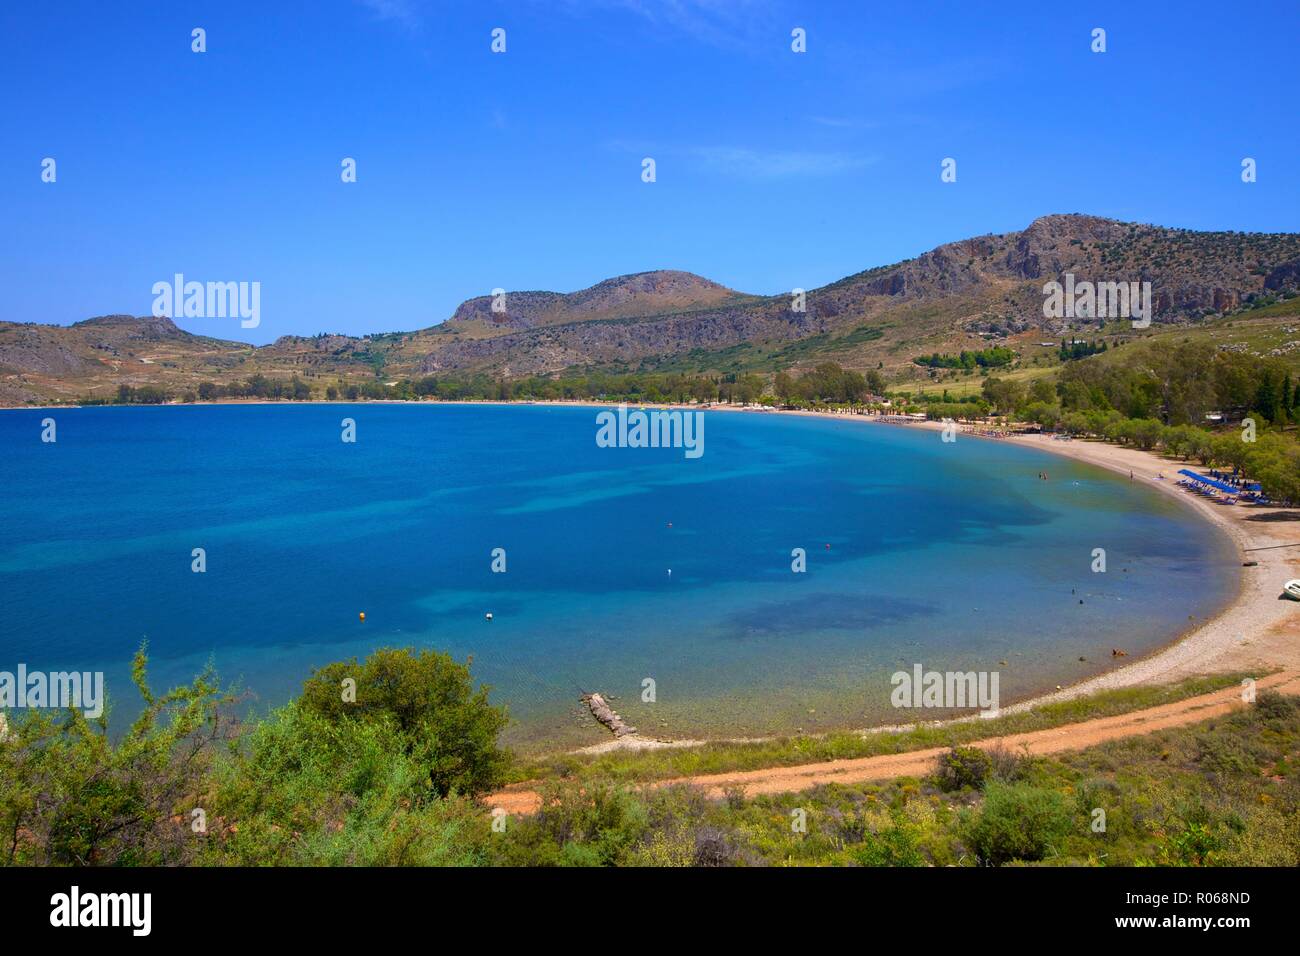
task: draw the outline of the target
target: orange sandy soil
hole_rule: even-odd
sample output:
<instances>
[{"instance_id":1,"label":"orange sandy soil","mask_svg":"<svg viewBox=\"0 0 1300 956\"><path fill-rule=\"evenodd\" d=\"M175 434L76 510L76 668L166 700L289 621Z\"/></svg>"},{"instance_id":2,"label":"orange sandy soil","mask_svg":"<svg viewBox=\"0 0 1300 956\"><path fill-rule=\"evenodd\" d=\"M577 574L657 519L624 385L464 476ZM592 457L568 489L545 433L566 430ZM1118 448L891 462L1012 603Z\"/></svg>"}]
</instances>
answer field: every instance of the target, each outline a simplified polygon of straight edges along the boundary
<instances>
[{"instance_id":1,"label":"orange sandy soil","mask_svg":"<svg viewBox=\"0 0 1300 956\"><path fill-rule=\"evenodd\" d=\"M1236 686L1148 709L1036 731L984 739L969 745L987 750L1002 748L1018 753L1044 755L1086 748L1113 740L1201 722L1243 708L1242 691ZM923 776L934 772L936 760L948 748L940 747L902 753L807 764L796 766L668 779L647 785L653 788L688 784L703 788L705 795L713 800L725 796L727 789L740 788L748 796L802 791L830 783L851 784L909 776ZM542 798L525 784L483 798L486 805L513 814L527 815L539 810ZM1300 695L1300 671L1285 671L1259 679L1256 690L1272 689L1291 695Z\"/></svg>"}]
</instances>

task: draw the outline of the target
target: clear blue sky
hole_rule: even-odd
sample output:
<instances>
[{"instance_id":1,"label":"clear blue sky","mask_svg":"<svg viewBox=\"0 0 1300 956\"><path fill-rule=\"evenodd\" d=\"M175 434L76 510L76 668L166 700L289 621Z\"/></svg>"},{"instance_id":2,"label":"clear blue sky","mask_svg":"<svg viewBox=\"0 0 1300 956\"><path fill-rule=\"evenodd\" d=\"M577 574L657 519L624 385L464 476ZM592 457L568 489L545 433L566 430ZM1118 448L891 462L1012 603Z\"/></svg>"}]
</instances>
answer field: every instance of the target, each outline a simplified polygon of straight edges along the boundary
<instances>
[{"instance_id":1,"label":"clear blue sky","mask_svg":"<svg viewBox=\"0 0 1300 956\"><path fill-rule=\"evenodd\" d=\"M262 326L248 331L223 318L181 321L191 331L264 343L284 333L403 331L443 321L461 300L495 288L574 290L618 274L661 268L687 269L744 291L767 293L817 285L969 235L1016 230L1046 212L1079 212L1200 229L1300 230L1300 122L1295 75L1300 3L788 3L781 0L517 0L511 3L374 0L5 3L0 9L0 268L6 320L66 323L105 313L149 313L152 284L182 271L188 279L261 282ZM958 159L958 182L939 182L942 158ZM791 28L807 29L808 53L790 52ZM1089 52L1091 28L1106 28L1108 52ZM357 159L358 183L340 183L342 158ZM191 53L190 30L205 27L209 52ZM1242 184L1240 161L1257 159L1259 182ZM490 53L492 28L507 29L507 53ZM58 183L40 182L42 158L56 158ZM642 157L656 158L658 182L641 182Z\"/></svg>"}]
</instances>

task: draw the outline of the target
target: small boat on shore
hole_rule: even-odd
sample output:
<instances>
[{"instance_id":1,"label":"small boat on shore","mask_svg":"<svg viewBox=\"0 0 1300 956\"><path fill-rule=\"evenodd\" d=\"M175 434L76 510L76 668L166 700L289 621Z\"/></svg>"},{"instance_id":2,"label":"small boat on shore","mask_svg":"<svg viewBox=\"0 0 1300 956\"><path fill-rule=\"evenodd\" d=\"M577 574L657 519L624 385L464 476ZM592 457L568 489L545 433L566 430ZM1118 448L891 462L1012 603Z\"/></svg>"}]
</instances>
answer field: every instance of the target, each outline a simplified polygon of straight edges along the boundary
<instances>
[{"instance_id":1,"label":"small boat on shore","mask_svg":"<svg viewBox=\"0 0 1300 956\"><path fill-rule=\"evenodd\" d=\"M1283 587L1283 593L1288 597L1294 600L1300 601L1300 579L1293 579L1286 582Z\"/></svg>"}]
</instances>

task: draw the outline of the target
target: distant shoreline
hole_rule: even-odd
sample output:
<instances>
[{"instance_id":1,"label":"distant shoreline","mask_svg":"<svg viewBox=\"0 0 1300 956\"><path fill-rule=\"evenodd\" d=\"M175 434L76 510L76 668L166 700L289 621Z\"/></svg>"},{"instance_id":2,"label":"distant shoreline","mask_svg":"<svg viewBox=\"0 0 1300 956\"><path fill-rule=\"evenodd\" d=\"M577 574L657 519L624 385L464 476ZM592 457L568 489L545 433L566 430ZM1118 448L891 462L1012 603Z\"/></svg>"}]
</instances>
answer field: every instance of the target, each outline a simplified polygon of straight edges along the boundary
<instances>
[{"instance_id":1,"label":"distant shoreline","mask_svg":"<svg viewBox=\"0 0 1300 956\"><path fill-rule=\"evenodd\" d=\"M1244 562L1249 548L1276 548L1249 552L1249 559L1259 561L1256 567L1244 567L1240 561L1234 569L1235 595L1217 615L1186 628L1163 647L1110 671L1003 709L1006 713L1113 688L1172 681L1207 672L1210 667L1219 670L1249 669L1248 663L1266 667L1300 665L1300 649L1269 646L1265 639L1273 629L1289 621L1293 630L1300 634L1300 616L1294 602L1277 599L1284 581L1300 575L1300 547L1289 553L1269 527L1271 522L1256 519L1290 511L1286 508L1224 505L1188 493L1174 481L1179 464L1156 454L1093 440L1055 440L1048 434L1026 434L995 438L959 431L959 441L968 438L1011 443L1100 467L1121 475L1128 475L1178 500L1229 537ZM919 420L912 425L879 421L877 416L787 409L781 413L931 430L943 429L940 422ZM1252 663L1249 649L1256 646L1258 661ZM731 408L738 412L753 409Z\"/></svg>"},{"instance_id":2,"label":"distant shoreline","mask_svg":"<svg viewBox=\"0 0 1300 956\"><path fill-rule=\"evenodd\" d=\"M1249 524L1250 517L1263 518L1290 509L1221 505L1190 494L1174 481L1178 464L1152 453L1101 442L1076 439L1061 442L1041 433L997 438L961 431L959 437L1012 443L1095 466L1142 481L1175 498L1229 537L1244 562L1247 549L1276 548L1249 552L1259 566L1247 568L1240 561L1233 569L1235 596L1211 618L1188 626L1160 648L1109 671L1002 708L1001 713L1013 713L1106 690L1165 683L1214 672L1300 668L1300 615L1292 601L1278 599L1283 581L1300 575L1300 547L1289 553L1264 520ZM918 420L911 425L880 420L879 416L805 410L772 410L784 414L940 431L941 422ZM613 750L702 745L708 740L661 741L626 737L579 749L584 753L599 753ZM910 728L911 724L849 728L849 732L872 733ZM756 408L715 406L709 410L769 414ZM763 741L771 737L755 737L731 742ZM960 716L957 721L978 719Z\"/></svg>"},{"instance_id":3,"label":"distant shoreline","mask_svg":"<svg viewBox=\"0 0 1300 956\"><path fill-rule=\"evenodd\" d=\"M1300 617L1290 601L1277 600L1283 581L1300 575L1300 546L1290 552L1274 532L1287 521L1269 522L1268 516L1288 509L1221 505L1186 492L1172 480L1178 464L1152 453L1080 438L1061 442L1041 433L994 438L962 430L958 438L1007 442L1104 468L1121 476L1126 474L1178 499L1229 537L1241 557L1251 548L1275 548L1249 552L1259 566L1247 568L1239 562L1233 571L1236 595L1213 618L1190 625L1156 651L1093 677L1003 708L1003 712L1014 712L1107 689L1168 682L1213 671L1300 667L1300 649L1294 635L1300 633ZM7 406L13 410L54 411L69 409L247 405L423 405L555 407L601 409L628 403L581 400L451 400L279 401L259 399L150 405L56 406ZM707 407L648 401L637 406L756 415L778 414L933 430L944 427L940 422L918 420L910 425L881 421L878 415L712 404ZM584 750L700 744L705 741L664 742L625 736Z\"/></svg>"}]
</instances>

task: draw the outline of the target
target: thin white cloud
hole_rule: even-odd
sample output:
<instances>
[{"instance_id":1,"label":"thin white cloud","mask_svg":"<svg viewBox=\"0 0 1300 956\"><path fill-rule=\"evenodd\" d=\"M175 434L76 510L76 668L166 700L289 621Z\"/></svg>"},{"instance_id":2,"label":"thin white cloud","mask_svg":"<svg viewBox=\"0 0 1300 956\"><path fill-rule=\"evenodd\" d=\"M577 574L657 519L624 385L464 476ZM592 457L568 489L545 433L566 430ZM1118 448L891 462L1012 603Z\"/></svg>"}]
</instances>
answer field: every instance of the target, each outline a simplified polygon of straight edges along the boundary
<instances>
[{"instance_id":1,"label":"thin white cloud","mask_svg":"<svg viewBox=\"0 0 1300 956\"><path fill-rule=\"evenodd\" d=\"M573 16L603 11L620 11L637 16L657 30L690 36L697 41L717 46L746 46L762 35L769 33L776 4L773 0L545 0Z\"/></svg>"},{"instance_id":2,"label":"thin white cloud","mask_svg":"<svg viewBox=\"0 0 1300 956\"><path fill-rule=\"evenodd\" d=\"M413 0L357 0L361 5L370 10L376 19L396 22L409 29L415 29L419 27L421 20L418 4Z\"/></svg>"},{"instance_id":3,"label":"thin white cloud","mask_svg":"<svg viewBox=\"0 0 1300 956\"><path fill-rule=\"evenodd\" d=\"M698 147L689 150L689 155L715 171L741 179L762 180L836 175L869 165L875 161L875 156L840 152L798 151L767 151L733 147Z\"/></svg>"}]
</instances>

